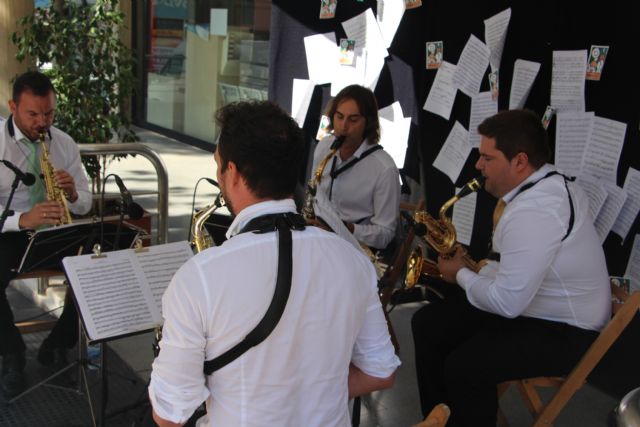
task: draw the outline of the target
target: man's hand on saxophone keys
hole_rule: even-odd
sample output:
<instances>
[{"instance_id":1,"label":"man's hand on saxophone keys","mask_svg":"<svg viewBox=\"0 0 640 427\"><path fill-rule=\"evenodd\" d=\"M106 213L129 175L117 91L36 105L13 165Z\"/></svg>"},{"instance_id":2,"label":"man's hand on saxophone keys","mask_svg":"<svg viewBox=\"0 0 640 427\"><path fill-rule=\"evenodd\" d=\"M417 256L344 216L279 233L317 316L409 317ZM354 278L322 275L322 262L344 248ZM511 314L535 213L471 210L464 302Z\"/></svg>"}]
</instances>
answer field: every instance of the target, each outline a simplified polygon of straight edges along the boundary
<instances>
[{"instance_id":1,"label":"man's hand on saxophone keys","mask_svg":"<svg viewBox=\"0 0 640 427\"><path fill-rule=\"evenodd\" d=\"M67 171L63 170L56 170L54 173L54 179L57 185L61 188L64 193L66 198L72 203L78 199L78 194L76 190L74 178Z\"/></svg>"},{"instance_id":2,"label":"man's hand on saxophone keys","mask_svg":"<svg viewBox=\"0 0 640 427\"><path fill-rule=\"evenodd\" d=\"M19 220L19 225L20 229L34 229L44 224L51 225L57 225L60 223L60 219L64 213L62 206L57 202L48 201L35 204L29 212L22 213Z\"/></svg>"},{"instance_id":3,"label":"man's hand on saxophone keys","mask_svg":"<svg viewBox=\"0 0 640 427\"><path fill-rule=\"evenodd\" d=\"M465 266L463 258L466 253L465 249L460 244L456 244L454 253L450 256L438 255L438 268L444 281L451 283L457 283L456 275L459 270Z\"/></svg>"}]
</instances>

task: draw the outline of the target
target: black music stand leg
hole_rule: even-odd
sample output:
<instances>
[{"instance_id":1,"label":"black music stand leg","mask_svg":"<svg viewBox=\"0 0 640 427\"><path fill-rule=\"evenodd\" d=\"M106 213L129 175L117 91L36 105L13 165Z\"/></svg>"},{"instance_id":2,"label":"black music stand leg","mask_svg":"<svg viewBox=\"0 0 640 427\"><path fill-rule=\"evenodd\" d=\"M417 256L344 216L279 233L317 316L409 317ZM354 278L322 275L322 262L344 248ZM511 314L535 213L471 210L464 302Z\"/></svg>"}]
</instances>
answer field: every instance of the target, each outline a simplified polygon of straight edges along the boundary
<instances>
[{"instance_id":1,"label":"black music stand leg","mask_svg":"<svg viewBox=\"0 0 640 427\"><path fill-rule=\"evenodd\" d=\"M360 424L361 401L361 399L359 396L354 398L353 404L352 419L352 426L355 427L359 426Z\"/></svg>"},{"instance_id":2,"label":"black music stand leg","mask_svg":"<svg viewBox=\"0 0 640 427\"><path fill-rule=\"evenodd\" d=\"M100 420L100 426L105 426L106 418L106 409L108 401L108 393L107 364L107 343L105 342L100 343L101 355L100 359L101 361L100 371L101 397Z\"/></svg>"}]
</instances>

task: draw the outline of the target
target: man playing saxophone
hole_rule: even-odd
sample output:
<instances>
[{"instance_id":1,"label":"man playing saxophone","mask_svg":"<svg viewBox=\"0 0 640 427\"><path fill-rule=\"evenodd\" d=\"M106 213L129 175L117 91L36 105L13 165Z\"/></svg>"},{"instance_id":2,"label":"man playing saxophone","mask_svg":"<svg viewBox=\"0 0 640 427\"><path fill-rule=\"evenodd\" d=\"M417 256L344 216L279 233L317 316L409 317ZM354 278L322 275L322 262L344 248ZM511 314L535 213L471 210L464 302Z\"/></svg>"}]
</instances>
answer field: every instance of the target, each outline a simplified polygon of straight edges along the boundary
<instances>
[{"instance_id":1,"label":"man playing saxophone","mask_svg":"<svg viewBox=\"0 0 640 427\"><path fill-rule=\"evenodd\" d=\"M92 197L88 185L88 181L81 164L78 147L69 135L52 126L56 102L55 91L49 78L38 72L27 72L17 78L13 86L12 98L9 102L11 115L4 124L4 128L0 134L0 159L9 161L22 171L32 173L36 178L34 185L26 186L22 183L17 187L11 206L14 215L9 216L0 235L0 337L0 353L3 357L2 378L2 389L9 397L18 394L24 386L23 371L25 363L25 345L14 323L13 315L6 296L6 289L20 262L28 243L27 231L45 226L58 225L64 210L58 201L48 201L40 163L42 148L40 139L43 134L54 171L51 178L65 195L70 212L83 215L90 209ZM65 304L72 310L65 310L56 326L44 342L38 355L38 360L46 365L63 358L65 349L73 346L77 338L77 320L73 304ZM13 172L0 166L0 211L5 209L13 179Z\"/></svg>"},{"instance_id":2,"label":"man playing saxophone","mask_svg":"<svg viewBox=\"0 0 640 427\"><path fill-rule=\"evenodd\" d=\"M313 172L317 170L322 161L326 161L317 190L322 191L331 202L348 229L358 241L372 248L383 249L392 242L396 231L396 224L399 212L400 192L399 172L391 156L378 144L380 137L380 128L378 116L378 108L375 96L369 89L358 85L351 85L342 89L330 103L326 113L330 120L329 128L333 134L321 140L314 151ZM343 140L334 155L327 159L335 139Z\"/></svg>"},{"instance_id":3,"label":"man playing saxophone","mask_svg":"<svg viewBox=\"0 0 640 427\"><path fill-rule=\"evenodd\" d=\"M560 376L568 373L592 342L610 317L610 291L604 254L588 208L588 200L582 190L548 163L550 156L546 133L538 117L529 110L502 111L486 120L477 127L481 137L477 167L486 179L484 189L507 205L497 222L492 239L493 260L477 273L464 266L461 247L450 257L439 257L438 266L445 280L459 285L443 300L436 300L416 312L412 320L417 376L422 410L425 415L438 403L446 402L453 413L447 426L496 426L497 407L496 385L504 381L540 376Z\"/></svg>"}]
</instances>

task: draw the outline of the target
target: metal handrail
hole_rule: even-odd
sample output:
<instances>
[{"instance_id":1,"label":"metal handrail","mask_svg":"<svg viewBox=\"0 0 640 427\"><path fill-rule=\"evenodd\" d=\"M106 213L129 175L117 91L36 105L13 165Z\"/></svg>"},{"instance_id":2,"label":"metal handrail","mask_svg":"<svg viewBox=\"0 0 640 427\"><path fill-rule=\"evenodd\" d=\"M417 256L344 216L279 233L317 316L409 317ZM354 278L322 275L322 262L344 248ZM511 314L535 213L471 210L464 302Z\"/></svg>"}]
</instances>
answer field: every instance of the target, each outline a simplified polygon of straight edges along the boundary
<instances>
[{"instance_id":1,"label":"metal handrail","mask_svg":"<svg viewBox=\"0 0 640 427\"><path fill-rule=\"evenodd\" d=\"M158 235L157 244L167 243L168 239L168 176L166 167L161 157L154 151L145 145L140 143L123 143L113 144L99 143L97 144L78 144L81 155L130 154L139 154L149 160L155 168L158 182L157 204L158 210Z\"/></svg>"}]
</instances>

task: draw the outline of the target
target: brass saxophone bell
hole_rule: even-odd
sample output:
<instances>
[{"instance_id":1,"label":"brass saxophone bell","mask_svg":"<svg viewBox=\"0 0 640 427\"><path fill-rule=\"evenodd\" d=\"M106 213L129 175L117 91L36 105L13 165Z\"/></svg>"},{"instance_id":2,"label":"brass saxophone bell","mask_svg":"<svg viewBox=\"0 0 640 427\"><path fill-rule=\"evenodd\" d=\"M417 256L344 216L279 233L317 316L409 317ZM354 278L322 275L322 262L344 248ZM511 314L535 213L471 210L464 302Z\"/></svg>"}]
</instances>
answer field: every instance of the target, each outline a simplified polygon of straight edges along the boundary
<instances>
[{"instance_id":1,"label":"brass saxophone bell","mask_svg":"<svg viewBox=\"0 0 640 427\"><path fill-rule=\"evenodd\" d=\"M406 268L406 273L404 283L405 288L411 288L417 284L420 278L422 270L423 258L421 247L417 246L413 251L409 257L407 261Z\"/></svg>"}]
</instances>

